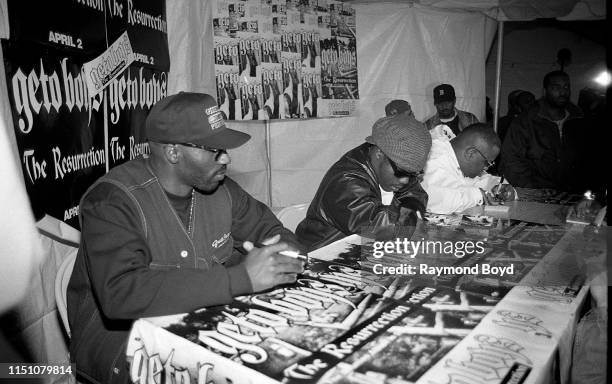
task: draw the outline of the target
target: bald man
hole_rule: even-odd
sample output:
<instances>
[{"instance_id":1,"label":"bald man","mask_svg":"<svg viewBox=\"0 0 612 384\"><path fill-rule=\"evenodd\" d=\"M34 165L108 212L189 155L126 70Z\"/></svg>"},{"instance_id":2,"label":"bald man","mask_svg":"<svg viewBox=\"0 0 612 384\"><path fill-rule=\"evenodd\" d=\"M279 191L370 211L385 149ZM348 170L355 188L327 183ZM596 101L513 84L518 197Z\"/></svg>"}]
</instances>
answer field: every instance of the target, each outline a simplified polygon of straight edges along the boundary
<instances>
[{"instance_id":1,"label":"bald man","mask_svg":"<svg viewBox=\"0 0 612 384\"><path fill-rule=\"evenodd\" d=\"M429 196L427 210L432 213L445 214L462 211L471 207L486 204L494 194L508 198L514 198L515 194L511 186L507 185L499 186L500 178L485 172L494 165L494 159L499 155L501 144L500 139L490 127L482 123L476 123L467 127L451 140L444 137L437 137L432 140L432 148L424 170L422 186Z\"/></svg>"}]
</instances>

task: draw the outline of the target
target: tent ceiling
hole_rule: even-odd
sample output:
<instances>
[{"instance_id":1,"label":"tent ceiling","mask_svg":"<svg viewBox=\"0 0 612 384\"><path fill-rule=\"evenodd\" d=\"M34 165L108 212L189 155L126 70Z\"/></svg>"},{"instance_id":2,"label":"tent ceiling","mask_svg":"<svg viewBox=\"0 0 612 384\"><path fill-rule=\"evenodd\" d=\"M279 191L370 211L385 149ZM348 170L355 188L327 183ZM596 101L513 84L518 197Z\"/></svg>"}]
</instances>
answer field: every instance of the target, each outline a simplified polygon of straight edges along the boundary
<instances>
[{"instance_id":1,"label":"tent ceiling","mask_svg":"<svg viewBox=\"0 0 612 384\"><path fill-rule=\"evenodd\" d=\"M537 19L539 20L526 22L510 22L506 23L504 31L505 35L517 30L527 30L538 27L551 27L570 31L582 37L590 40L601 45L605 45L606 35L606 20L579 21L563 21L552 19Z\"/></svg>"},{"instance_id":2,"label":"tent ceiling","mask_svg":"<svg viewBox=\"0 0 612 384\"><path fill-rule=\"evenodd\" d=\"M380 3L384 2L408 4L418 4L434 8L481 12L500 21L508 21L533 20L539 18L558 18L562 20L593 20L606 19L606 0L600 0L377 0L344 0L350 3Z\"/></svg>"}]
</instances>

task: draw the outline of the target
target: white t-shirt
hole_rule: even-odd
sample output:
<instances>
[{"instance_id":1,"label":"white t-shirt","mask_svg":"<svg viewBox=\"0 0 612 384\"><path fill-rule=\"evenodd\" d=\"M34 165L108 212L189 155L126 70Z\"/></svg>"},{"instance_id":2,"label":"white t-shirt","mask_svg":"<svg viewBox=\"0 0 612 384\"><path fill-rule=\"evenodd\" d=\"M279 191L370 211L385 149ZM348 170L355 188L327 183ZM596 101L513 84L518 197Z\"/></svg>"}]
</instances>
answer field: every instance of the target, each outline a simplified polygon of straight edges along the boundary
<instances>
[{"instance_id":1,"label":"white t-shirt","mask_svg":"<svg viewBox=\"0 0 612 384\"><path fill-rule=\"evenodd\" d=\"M394 192L390 192L386 191L379 185L380 190L381 192L381 196L382 204L386 206L390 205L394 196Z\"/></svg>"}]
</instances>

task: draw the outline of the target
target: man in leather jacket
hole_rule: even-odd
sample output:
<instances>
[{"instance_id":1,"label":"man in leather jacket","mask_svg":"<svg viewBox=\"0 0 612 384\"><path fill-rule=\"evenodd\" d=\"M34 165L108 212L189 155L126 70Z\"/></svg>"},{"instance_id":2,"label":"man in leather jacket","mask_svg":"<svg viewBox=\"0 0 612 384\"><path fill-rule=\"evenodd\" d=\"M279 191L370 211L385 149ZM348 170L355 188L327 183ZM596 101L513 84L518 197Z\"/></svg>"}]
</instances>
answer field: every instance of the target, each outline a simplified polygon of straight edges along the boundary
<instances>
[{"instance_id":1,"label":"man in leather jacket","mask_svg":"<svg viewBox=\"0 0 612 384\"><path fill-rule=\"evenodd\" d=\"M366 142L344 154L330 169L324 177L304 219L297 228L296 233L300 242L311 250L324 246L351 234L386 228L393 225L416 226L418 212L424 213L427 202L427 195L420 185L421 177L431 146L431 137L425 126L407 112L379 119L373 126L372 135L366 138Z\"/></svg>"}]
</instances>

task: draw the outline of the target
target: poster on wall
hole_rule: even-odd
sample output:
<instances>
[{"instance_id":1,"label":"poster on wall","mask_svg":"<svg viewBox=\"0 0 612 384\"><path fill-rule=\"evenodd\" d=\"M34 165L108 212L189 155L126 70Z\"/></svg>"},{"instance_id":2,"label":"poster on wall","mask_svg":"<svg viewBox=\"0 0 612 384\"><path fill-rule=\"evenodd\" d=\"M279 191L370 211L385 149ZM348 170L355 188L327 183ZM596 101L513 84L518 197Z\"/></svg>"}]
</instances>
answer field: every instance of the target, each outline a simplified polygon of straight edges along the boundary
<instances>
[{"instance_id":1,"label":"poster on wall","mask_svg":"<svg viewBox=\"0 0 612 384\"><path fill-rule=\"evenodd\" d=\"M352 115L359 97L357 73L355 9L342 1L324 0L214 0L213 5L213 24L218 106L230 120L257 120L310 118Z\"/></svg>"},{"instance_id":2,"label":"poster on wall","mask_svg":"<svg viewBox=\"0 0 612 384\"><path fill-rule=\"evenodd\" d=\"M2 47L4 54L9 97L12 110L19 155L27 190L34 212L39 216L46 213L72 225L76 224L78 201L90 184L106 172L106 158L104 136L103 95L90 96L80 69L85 60L77 55L71 55L36 43L3 41Z\"/></svg>"},{"instance_id":3,"label":"poster on wall","mask_svg":"<svg viewBox=\"0 0 612 384\"><path fill-rule=\"evenodd\" d=\"M165 1L146 2L131 0L111 2L60 1L41 6L52 16L57 13L57 20L52 17L41 20L31 18L20 2L9 0L10 40L2 40L9 100L12 113L18 152L31 205L37 218L47 214L79 229L78 212L79 201L91 184L113 167L149 151L143 129L146 117L153 103L166 96L169 61L165 23ZM118 40L125 37L126 32L132 42L136 59L130 66L108 78L95 94L88 90L85 79L84 64L94 59L105 60L111 65L116 57L108 49L115 41L106 39L112 35ZM80 20L85 17L91 17L91 25L78 22L60 30L58 20L71 19Z\"/></svg>"},{"instance_id":4,"label":"poster on wall","mask_svg":"<svg viewBox=\"0 0 612 384\"><path fill-rule=\"evenodd\" d=\"M8 0L7 4L9 16L10 40L28 41L73 52L101 52L106 49L105 22L105 5L103 0L84 1L62 0L32 2L16 0Z\"/></svg>"}]
</instances>

